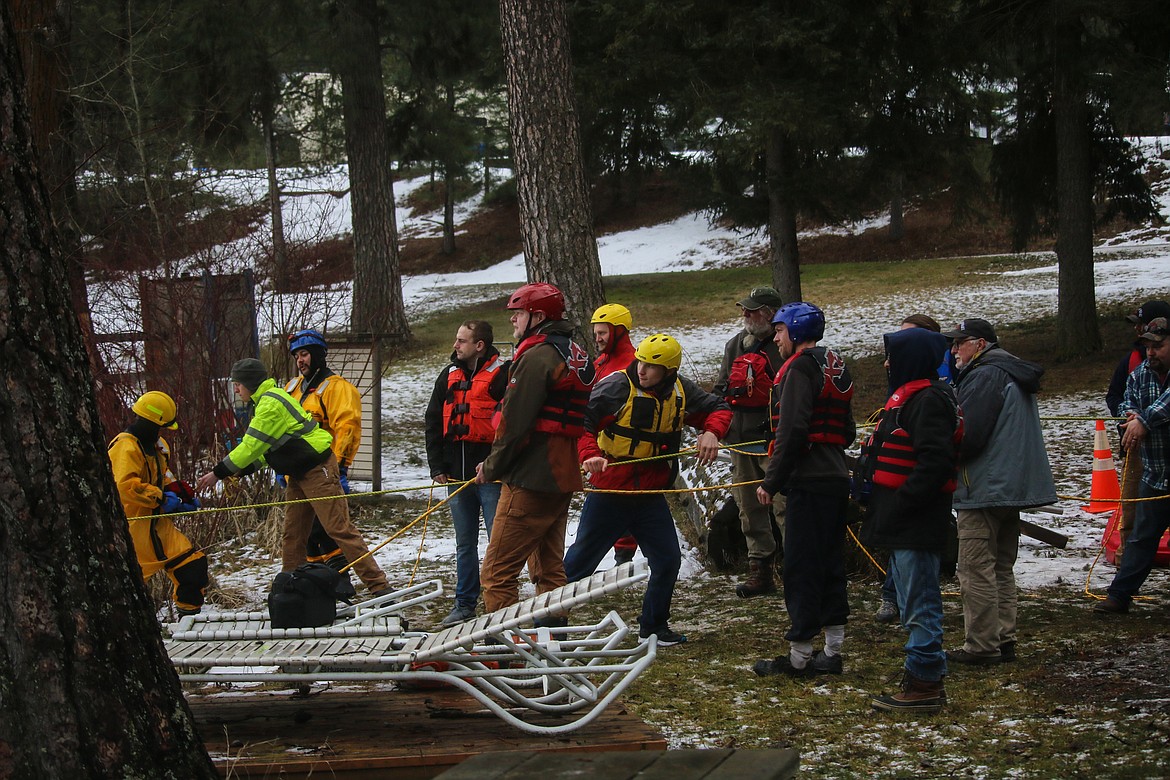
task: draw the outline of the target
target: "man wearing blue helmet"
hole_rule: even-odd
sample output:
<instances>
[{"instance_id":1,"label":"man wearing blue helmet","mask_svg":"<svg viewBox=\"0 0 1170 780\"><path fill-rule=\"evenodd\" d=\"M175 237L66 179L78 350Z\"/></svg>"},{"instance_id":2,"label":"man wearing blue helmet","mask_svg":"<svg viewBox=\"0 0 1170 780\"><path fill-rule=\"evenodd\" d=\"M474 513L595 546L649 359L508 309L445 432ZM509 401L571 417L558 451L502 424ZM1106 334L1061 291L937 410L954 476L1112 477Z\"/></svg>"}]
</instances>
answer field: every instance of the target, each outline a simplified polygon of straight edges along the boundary
<instances>
[{"instance_id":1,"label":"man wearing blue helmet","mask_svg":"<svg viewBox=\"0 0 1170 780\"><path fill-rule=\"evenodd\" d=\"M326 361L328 346L321 333L311 328L293 333L288 339L290 352L296 364L297 373L284 388L333 438L332 449L338 461L340 482L344 492L349 493L348 471L360 446L362 430L360 393L354 385L328 368ZM319 519L315 517L306 545L306 555L309 562L321 562L340 572L348 563L337 542L328 535Z\"/></svg>"},{"instance_id":2,"label":"man wearing blue helmet","mask_svg":"<svg viewBox=\"0 0 1170 780\"><path fill-rule=\"evenodd\" d=\"M777 492L787 495L784 538L783 580L785 601L791 624L786 636L790 644L789 654L758 661L752 669L759 676L784 674L798 679L842 671L841 649L849 609L843 552L850 478L844 449L854 441L855 426L851 411L852 378L840 354L817 345L824 332L825 318L820 309L804 301L782 305L773 318L774 340L784 361L774 381L771 404L774 435L762 485L756 490L759 503L767 506ZM823 631L825 648L814 656L812 642Z\"/></svg>"}]
</instances>

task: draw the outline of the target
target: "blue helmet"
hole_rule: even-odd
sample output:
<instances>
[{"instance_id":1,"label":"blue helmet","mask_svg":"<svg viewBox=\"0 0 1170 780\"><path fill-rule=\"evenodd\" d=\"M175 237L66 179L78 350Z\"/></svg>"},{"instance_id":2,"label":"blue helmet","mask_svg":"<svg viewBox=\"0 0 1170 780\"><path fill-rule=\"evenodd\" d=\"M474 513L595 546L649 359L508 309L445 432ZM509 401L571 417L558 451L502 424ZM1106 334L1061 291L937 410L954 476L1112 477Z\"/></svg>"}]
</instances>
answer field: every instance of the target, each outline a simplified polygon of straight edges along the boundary
<instances>
[{"instance_id":1,"label":"blue helmet","mask_svg":"<svg viewBox=\"0 0 1170 780\"><path fill-rule=\"evenodd\" d=\"M296 332L288 337L289 347L290 353L294 353L301 349L305 349L311 346L319 346L323 351L327 351L328 346L322 335L318 331L311 329L304 329Z\"/></svg>"},{"instance_id":2,"label":"blue helmet","mask_svg":"<svg viewBox=\"0 0 1170 780\"><path fill-rule=\"evenodd\" d=\"M823 312L815 305L803 301L788 303L777 310L772 320L773 325L784 324L793 343L797 344L808 341L819 341L824 335L825 318Z\"/></svg>"}]
</instances>

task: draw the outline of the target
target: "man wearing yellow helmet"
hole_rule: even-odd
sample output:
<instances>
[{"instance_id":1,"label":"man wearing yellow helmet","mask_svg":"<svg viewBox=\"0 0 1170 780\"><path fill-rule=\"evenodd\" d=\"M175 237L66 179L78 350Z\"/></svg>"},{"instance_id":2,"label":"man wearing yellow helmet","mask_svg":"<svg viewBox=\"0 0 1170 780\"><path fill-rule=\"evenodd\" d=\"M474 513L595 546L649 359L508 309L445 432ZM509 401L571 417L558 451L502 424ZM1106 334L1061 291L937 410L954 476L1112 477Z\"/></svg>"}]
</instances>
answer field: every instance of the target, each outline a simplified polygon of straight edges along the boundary
<instances>
[{"instance_id":1,"label":"man wearing yellow helmet","mask_svg":"<svg viewBox=\"0 0 1170 780\"><path fill-rule=\"evenodd\" d=\"M631 341L630 333L633 325L632 315L628 308L620 304L608 303L597 308L593 314L591 321L598 356L595 361L598 382L610 374L625 370L635 359L635 351ZM633 535L627 533L614 543L615 562L619 564L632 561L637 549L637 541Z\"/></svg>"},{"instance_id":2,"label":"man wearing yellow helmet","mask_svg":"<svg viewBox=\"0 0 1170 780\"><path fill-rule=\"evenodd\" d=\"M585 434L578 440L578 456L595 489L610 491L651 491L669 488L677 474L677 459L652 460L626 465L622 462L679 452L684 423L700 430L697 459L709 463L718 452L720 438L725 435L731 420L730 406L722 399L702 390L693 382L678 375L682 350L677 340L667 334L655 334L642 341L635 352L636 362L621 373L612 374L593 388L586 413ZM668 624L670 605L681 559L677 530L665 497L660 493L629 494L598 492L587 495L581 514L576 540L565 556L566 577L572 582L591 575L616 539L626 532L634 533L652 569L639 619L641 638L656 636L660 646L686 642L686 637L671 630Z\"/></svg>"},{"instance_id":3,"label":"man wearing yellow helmet","mask_svg":"<svg viewBox=\"0 0 1170 780\"><path fill-rule=\"evenodd\" d=\"M591 324L598 355L594 362L598 381L613 373L625 370L634 360L634 349L630 336L633 324L631 313L628 308L620 304L607 303L597 308L591 319Z\"/></svg>"},{"instance_id":4,"label":"man wearing yellow helmet","mask_svg":"<svg viewBox=\"0 0 1170 780\"><path fill-rule=\"evenodd\" d=\"M176 479L169 467L169 447L160 435L161 429L176 429L176 404L170 396L158 391L148 391L138 398L132 407L135 417L127 429L113 439L108 448L114 478L129 526L132 543L145 581L158 571L164 571L172 583L173 598L179 614L197 614L201 609L209 579L207 558L174 525L171 519L162 515L193 511L200 506L187 484Z\"/></svg>"}]
</instances>

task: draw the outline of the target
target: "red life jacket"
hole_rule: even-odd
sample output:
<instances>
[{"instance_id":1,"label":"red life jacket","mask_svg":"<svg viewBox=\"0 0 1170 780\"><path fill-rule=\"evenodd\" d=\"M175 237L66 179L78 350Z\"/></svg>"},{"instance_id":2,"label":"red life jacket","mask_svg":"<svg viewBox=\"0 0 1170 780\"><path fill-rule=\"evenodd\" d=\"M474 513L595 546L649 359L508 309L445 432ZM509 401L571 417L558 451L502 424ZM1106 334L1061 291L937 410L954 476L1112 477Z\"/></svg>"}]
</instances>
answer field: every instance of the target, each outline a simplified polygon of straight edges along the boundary
<instances>
[{"instance_id":1,"label":"red life jacket","mask_svg":"<svg viewBox=\"0 0 1170 780\"><path fill-rule=\"evenodd\" d=\"M887 403L882 418L874 432L870 445L874 455L872 480L874 484L895 490L905 483L917 464L909 433L900 425L900 410L918 393L931 387L935 380L921 379L906 383L896 390ZM953 397L947 395L953 406L956 422L955 430L952 439L956 464L959 446L963 435L963 421L961 412ZM954 473L940 491L951 494L956 488L956 477Z\"/></svg>"},{"instance_id":2,"label":"red life jacket","mask_svg":"<svg viewBox=\"0 0 1170 780\"><path fill-rule=\"evenodd\" d=\"M1145 355L1138 349L1136 348L1131 351L1128 363L1128 372L1133 373L1136 369L1145 359Z\"/></svg>"},{"instance_id":3,"label":"red life jacket","mask_svg":"<svg viewBox=\"0 0 1170 780\"><path fill-rule=\"evenodd\" d=\"M850 402L854 391L852 379L841 356L834 351L821 347L801 349L785 362L777 373L774 386L780 388L789 369L797 359L805 355L817 362L823 378L821 391L814 401L808 437L808 444L826 444L846 446L848 440L846 435L850 414ZM779 422L779 391L773 398L771 420L773 433L777 430Z\"/></svg>"},{"instance_id":4,"label":"red life jacket","mask_svg":"<svg viewBox=\"0 0 1170 780\"><path fill-rule=\"evenodd\" d=\"M466 368L454 364L449 367L447 392L443 407L443 435L453 440L477 443L491 443L494 439L496 427L493 417L500 403L490 395L490 386L506 361L497 354L493 360L478 371L468 380Z\"/></svg>"},{"instance_id":5,"label":"red life jacket","mask_svg":"<svg viewBox=\"0 0 1170 780\"><path fill-rule=\"evenodd\" d=\"M585 433L584 420L591 387L596 380L596 371L588 353L575 342L561 334L538 334L525 339L518 347L513 357L512 372L526 351L542 344L547 344L558 350L569 371L549 390L544 404L538 412L533 430L548 434L578 438Z\"/></svg>"},{"instance_id":6,"label":"red life jacket","mask_svg":"<svg viewBox=\"0 0 1170 780\"><path fill-rule=\"evenodd\" d=\"M732 362L729 370L726 389L724 397L733 408L756 408L768 406L774 381L772 370L767 357L762 351L766 342L760 342L755 348L736 357Z\"/></svg>"}]
</instances>

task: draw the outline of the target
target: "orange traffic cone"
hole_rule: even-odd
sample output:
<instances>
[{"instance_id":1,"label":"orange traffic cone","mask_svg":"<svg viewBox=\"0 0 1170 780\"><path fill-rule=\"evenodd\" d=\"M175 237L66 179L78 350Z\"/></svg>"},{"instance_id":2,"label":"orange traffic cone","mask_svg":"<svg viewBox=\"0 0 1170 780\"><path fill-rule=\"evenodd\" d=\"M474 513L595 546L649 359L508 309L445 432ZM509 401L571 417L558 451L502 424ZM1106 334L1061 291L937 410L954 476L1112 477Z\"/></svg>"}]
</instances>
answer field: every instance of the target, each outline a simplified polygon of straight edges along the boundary
<instances>
[{"instance_id":1,"label":"orange traffic cone","mask_svg":"<svg viewBox=\"0 0 1170 780\"><path fill-rule=\"evenodd\" d=\"M1119 505L1118 500L1121 496L1118 477L1106 433L1104 420L1097 419L1095 428L1092 478L1089 504L1082 506L1083 510L1090 513L1100 513L1113 512Z\"/></svg>"}]
</instances>

